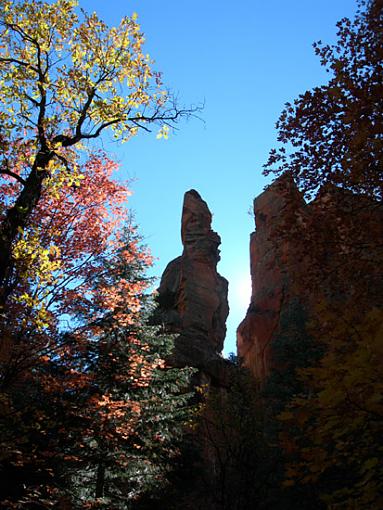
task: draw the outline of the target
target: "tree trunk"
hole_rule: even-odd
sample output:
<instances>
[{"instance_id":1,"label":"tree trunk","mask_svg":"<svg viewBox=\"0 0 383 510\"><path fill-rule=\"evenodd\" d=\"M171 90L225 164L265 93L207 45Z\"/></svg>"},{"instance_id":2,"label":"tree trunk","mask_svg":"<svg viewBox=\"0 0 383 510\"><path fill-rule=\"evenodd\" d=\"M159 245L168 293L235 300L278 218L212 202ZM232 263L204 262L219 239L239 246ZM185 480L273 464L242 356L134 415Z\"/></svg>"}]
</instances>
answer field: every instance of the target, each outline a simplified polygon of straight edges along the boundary
<instances>
[{"instance_id":1,"label":"tree trunk","mask_svg":"<svg viewBox=\"0 0 383 510\"><path fill-rule=\"evenodd\" d=\"M49 175L46 169L49 162L53 158L53 153L40 151L37 155L32 169L14 205L8 210L0 228L0 310L3 308L12 289L12 278L13 268L12 247L21 229L24 229L30 216L35 208L41 196L43 180Z\"/></svg>"},{"instance_id":2,"label":"tree trunk","mask_svg":"<svg viewBox=\"0 0 383 510\"><path fill-rule=\"evenodd\" d=\"M95 494L95 498L102 498L104 494L105 473L105 467L102 462L99 462L97 469L96 487Z\"/></svg>"}]
</instances>

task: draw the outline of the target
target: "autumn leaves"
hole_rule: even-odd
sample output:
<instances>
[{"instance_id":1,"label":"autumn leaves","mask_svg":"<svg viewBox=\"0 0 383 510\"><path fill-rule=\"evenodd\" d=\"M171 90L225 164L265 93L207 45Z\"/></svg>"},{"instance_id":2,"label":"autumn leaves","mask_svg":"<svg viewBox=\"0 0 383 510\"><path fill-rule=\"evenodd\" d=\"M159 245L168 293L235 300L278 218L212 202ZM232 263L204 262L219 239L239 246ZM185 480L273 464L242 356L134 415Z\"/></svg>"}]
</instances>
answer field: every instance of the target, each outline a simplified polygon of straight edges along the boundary
<instances>
[{"instance_id":1,"label":"autumn leaves","mask_svg":"<svg viewBox=\"0 0 383 510\"><path fill-rule=\"evenodd\" d=\"M34 504L47 509L68 496L74 508L115 508L126 505L132 494L130 486L140 480L160 479L175 448L171 443L188 413L184 391L190 370L163 369L173 342L147 323L151 308L145 272L153 259L142 244L126 204L130 191L126 183L117 181L114 174L118 166L102 151L96 150L88 143L109 128L120 142L157 123L164 138L172 124L191 111L181 111L161 86L160 75L152 70L150 57L142 52L144 39L136 15L124 18L118 27L108 28L95 13L89 15L77 9L77 1L35 2L0 1L1 44L0 49L0 135L2 150L0 157L0 327L1 331L0 422L3 471L13 473L14 481L1 486L0 497L7 508L19 508Z\"/></svg>"}]
</instances>

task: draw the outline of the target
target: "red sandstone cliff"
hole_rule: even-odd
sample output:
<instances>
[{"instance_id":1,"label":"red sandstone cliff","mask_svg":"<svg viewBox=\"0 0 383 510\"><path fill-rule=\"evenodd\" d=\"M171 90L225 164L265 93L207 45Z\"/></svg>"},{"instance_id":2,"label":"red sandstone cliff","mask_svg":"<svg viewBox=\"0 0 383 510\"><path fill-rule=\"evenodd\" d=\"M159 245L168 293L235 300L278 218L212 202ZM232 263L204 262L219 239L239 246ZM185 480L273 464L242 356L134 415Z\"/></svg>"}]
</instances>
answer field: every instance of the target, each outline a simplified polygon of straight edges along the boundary
<instances>
[{"instance_id":1,"label":"red sandstone cliff","mask_svg":"<svg viewBox=\"0 0 383 510\"><path fill-rule=\"evenodd\" d=\"M381 240L383 236L383 220L382 205L368 199L334 187L322 189L314 201L306 203L291 177L284 175L278 179L254 200L255 232L251 235L250 250L252 285L252 297L246 316L237 330L237 344L238 354L259 380L263 381L276 365L276 357L273 351L273 339L285 331L287 322L293 331L291 337L294 342L294 319L292 309L297 303L308 317L323 298L332 304L333 310L345 308L354 309L361 315L372 306L381 306L383 297Z\"/></svg>"},{"instance_id":2,"label":"red sandstone cliff","mask_svg":"<svg viewBox=\"0 0 383 510\"><path fill-rule=\"evenodd\" d=\"M174 363L181 366L187 365L199 368L213 378L220 378L223 360L220 354L222 350L226 331L226 319L229 311L227 298L228 282L216 272L219 259L220 236L211 229L212 216L207 205L195 190L190 190L185 194L182 215L181 235L184 249L182 255L169 263L163 274L158 292L158 301L159 307L155 321L163 323L168 332L178 333L175 343Z\"/></svg>"},{"instance_id":3,"label":"red sandstone cliff","mask_svg":"<svg viewBox=\"0 0 383 510\"><path fill-rule=\"evenodd\" d=\"M254 201L254 212L256 227L256 231L251 234L250 245L250 257L252 284L252 293L251 302L245 318L237 329L237 346L238 354L244 361L245 366L249 367L257 378L263 380L269 372L272 363L271 354L271 344L273 336L279 330L280 315L285 295L286 288L289 277L288 271L274 245L275 237L285 218L294 211L300 209L304 215L304 202L292 179L287 177L277 181L258 197ZM291 258L294 248L292 243L287 242L282 251L285 257Z\"/></svg>"}]
</instances>

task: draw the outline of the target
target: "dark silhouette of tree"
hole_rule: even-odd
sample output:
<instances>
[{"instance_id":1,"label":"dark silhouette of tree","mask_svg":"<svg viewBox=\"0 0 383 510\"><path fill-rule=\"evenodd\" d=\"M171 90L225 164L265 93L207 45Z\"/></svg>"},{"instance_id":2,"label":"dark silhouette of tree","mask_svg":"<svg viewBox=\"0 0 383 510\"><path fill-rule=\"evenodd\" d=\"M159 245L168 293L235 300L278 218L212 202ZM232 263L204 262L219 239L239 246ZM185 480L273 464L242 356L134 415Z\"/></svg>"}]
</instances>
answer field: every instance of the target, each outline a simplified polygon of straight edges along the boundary
<instances>
[{"instance_id":1,"label":"dark silhouette of tree","mask_svg":"<svg viewBox=\"0 0 383 510\"><path fill-rule=\"evenodd\" d=\"M354 21L344 18L337 24L338 32L337 42L332 45L323 45L320 41L314 44L315 52L320 58L321 63L332 76L328 83L301 94L293 103L287 103L277 124L278 138L282 145L279 149L273 149L265 166L265 174L290 171L303 191L311 195L315 194L319 187L328 183L376 198L382 198L383 138L383 122L381 113L383 109L383 18L381 0L361 0L359 4L359 9Z\"/></svg>"},{"instance_id":2,"label":"dark silhouette of tree","mask_svg":"<svg viewBox=\"0 0 383 510\"><path fill-rule=\"evenodd\" d=\"M382 432L383 414L381 403L381 350L383 309L382 241L383 125L383 4L381 0L359 1L359 7L355 20L343 19L338 23L338 41L332 45L314 44L315 50L331 75L327 84L306 92L285 108L278 122L280 148L272 150L265 166L265 173L290 173L306 196L312 199L303 210L285 221L275 238L276 251L284 239L294 235L300 263L289 266L294 291L308 306L307 332L323 354L319 361L298 366L294 376L301 387L287 401L279 419L283 422L281 441L291 458L286 474L285 487L308 485L319 491L323 502L331 508L378 508L382 503L382 465L376 445Z\"/></svg>"}]
</instances>

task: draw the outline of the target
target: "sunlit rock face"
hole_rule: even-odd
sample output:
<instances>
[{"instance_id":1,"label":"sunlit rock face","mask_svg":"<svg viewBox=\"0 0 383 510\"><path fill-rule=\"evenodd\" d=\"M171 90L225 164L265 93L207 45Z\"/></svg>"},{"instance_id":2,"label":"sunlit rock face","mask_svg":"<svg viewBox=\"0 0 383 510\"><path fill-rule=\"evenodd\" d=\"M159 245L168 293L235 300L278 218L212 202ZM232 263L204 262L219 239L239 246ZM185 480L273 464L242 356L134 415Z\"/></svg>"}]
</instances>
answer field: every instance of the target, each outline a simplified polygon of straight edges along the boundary
<instances>
[{"instance_id":1,"label":"sunlit rock face","mask_svg":"<svg viewBox=\"0 0 383 510\"><path fill-rule=\"evenodd\" d=\"M158 302L159 306L155 320L165 325L167 331L179 334L175 341L174 363L178 366L192 366L200 369L213 380L222 380L225 363L221 356L226 330L226 320L229 310L227 297L228 291L228 281L217 273L217 265L219 257L220 236L211 229L212 216L206 203L194 189L185 194L183 203L181 236L184 249L182 255L169 263L163 274L158 292Z\"/></svg>"},{"instance_id":2,"label":"sunlit rock face","mask_svg":"<svg viewBox=\"0 0 383 510\"><path fill-rule=\"evenodd\" d=\"M334 310L339 310L343 321L349 309L362 318L371 308L383 306L382 259L383 217L382 204L330 185L322 188L313 202L306 203L291 177L286 174L278 179L254 200L255 230L250 239L250 254L252 285L252 297L246 316L237 329L237 350L244 363L260 381L264 381L272 369L280 367L274 339L284 337L298 343L304 334L307 338L306 326L314 313L324 301ZM324 318L320 328L326 327Z\"/></svg>"},{"instance_id":3,"label":"sunlit rock face","mask_svg":"<svg viewBox=\"0 0 383 510\"><path fill-rule=\"evenodd\" d=\"M251 236L250 243L250 257L252 284L252 293L251 302L245 318L237 329L237 350L244 363L258 379L264 380L272 366L272 338L279 328L281 311L285 296L286 285L289 280L286 259L291 259L295 250L292 242L285 245L282 250L282 261L280 256L274 248L275 238L284 218L292 212L298 209L305 215L305 205L301 196L292 179L286 177L278 180L254 200L254 211L256 230Z\"/></svg>"}]
</instances>

